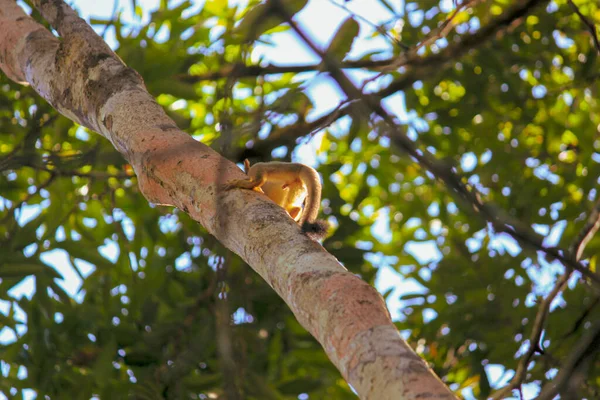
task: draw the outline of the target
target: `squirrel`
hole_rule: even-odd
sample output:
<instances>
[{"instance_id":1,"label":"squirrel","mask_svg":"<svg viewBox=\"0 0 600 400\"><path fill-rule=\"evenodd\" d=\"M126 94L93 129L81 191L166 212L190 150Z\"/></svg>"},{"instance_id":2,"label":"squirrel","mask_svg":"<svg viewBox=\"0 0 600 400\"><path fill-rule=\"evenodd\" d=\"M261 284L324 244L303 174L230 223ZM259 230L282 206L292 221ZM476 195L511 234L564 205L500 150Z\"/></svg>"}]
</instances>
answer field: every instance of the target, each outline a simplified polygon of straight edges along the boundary
<instances>
[{"instance_id":1,"label":"squirrel","mask_svg":"<svg viewBox=\"0 0 600 400\"><path fill-rule=\"evenodd\" d=\"M229 181L226 186L228 189L239 188L254 190L259 189L274 202L284 209L301 227L302 231L314 240L323 239L327 232L329 225L326 221L317 219L320 206L322 185L317 170L300 163L276 162L278 161L256 163L250 167L250 163L247 158L244 163L247 179Z\"/></svg>"}]
</instances>

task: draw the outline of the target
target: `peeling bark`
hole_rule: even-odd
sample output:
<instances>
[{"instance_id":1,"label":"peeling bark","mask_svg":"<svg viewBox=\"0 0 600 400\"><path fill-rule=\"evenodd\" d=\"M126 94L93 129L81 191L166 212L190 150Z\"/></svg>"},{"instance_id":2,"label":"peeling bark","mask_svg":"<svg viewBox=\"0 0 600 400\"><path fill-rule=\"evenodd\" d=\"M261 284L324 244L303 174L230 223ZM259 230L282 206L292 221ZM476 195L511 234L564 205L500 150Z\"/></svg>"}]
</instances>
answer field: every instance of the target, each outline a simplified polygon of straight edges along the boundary
<instances>
[{"instance_id":1,"label":"peeling bark","mask_svg":"<svg viewBox=\"0 0 600 400\"><path fill-rule=\"evenodd\" d=\"M275 289L290 307L299 321L322 345L331 360L363 399L451 399L455 397L403 340L392 323L383 299L374 288L347 271L334 257L300 231L300 227L278 206L257 192L241 190L219 191L219 182L245 178L243 172L235 165L179 129L147 91L139 74L126 66L90 27L60 0L33 0L33 4L60 35L60 40L24 13L14 0L0 0L0 68L13 81L29 84L61 114L107 138L135 169L141 191L149 201L178 207L200 223L223 244L240 256Z\"/></svg>"}]
</instances>

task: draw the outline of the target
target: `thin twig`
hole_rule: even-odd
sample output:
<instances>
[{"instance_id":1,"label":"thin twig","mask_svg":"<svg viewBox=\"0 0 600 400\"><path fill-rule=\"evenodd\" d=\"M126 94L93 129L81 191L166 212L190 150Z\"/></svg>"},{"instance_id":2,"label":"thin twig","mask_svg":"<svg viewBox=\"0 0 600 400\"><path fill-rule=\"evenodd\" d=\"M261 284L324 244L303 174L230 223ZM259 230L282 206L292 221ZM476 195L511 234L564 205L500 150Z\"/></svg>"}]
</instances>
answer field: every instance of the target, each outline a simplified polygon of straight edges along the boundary
<instances>
[{"instance_id":1,"label":"thin twig","mask_svg":"<svg viewBox=\"0 0 600 400\"><path fill-rule=\"evenodd\" d=\"M560 398L574 399L577 391L581 387L580 383L584 379L586 375L584 371L596 354L600 348L600 323L596 322L580 340L564 362L562 367L556 377L550 382L544 386L537 400L553 400L559 392L568 396Z\"/></svg>"},{"instance_id":2,"label":"thin twig","mask_svg":"<svg viewBox=\"0 0 600 400\"><path fill-rule=\"evenodd\" d=\"M295 145L297 140L302 137L311 137L317 132L329 126L341 118L351 113L351 106L354 101L344 100L337 107L327 114L311 122L302 121L298 123L281 128L271 132L267 140L258 141L252 148L252 152L257 154L270 153L271 149L282 146L291 146ZM245 148L241 151L231 155L232 159L239 160L243 159Z\"/></svg>"},{"instance_id":3,"label":"thin twig","mask_svg":"<svg viewBox=\"0 0 600 400\"><path fill-rule=\"evenodd\" d=\"M421 48L427 46L436 41L447 35L454 27L453 21L456 16L465 8L474 5L479 2L484 2L488 0L467 0L462 3L458 5L451 15L440 24L437 28L433 30L420 42L410 51L417 51Z\"/></svg>"},{"instance_id":4,"label":"thin twig","mask_svg":"<svg viewBox=\"0 0 600 400\"><path fill-rule=\"evenodd\" d=\"M453 13L446 19L435 29L430 32L426 37L414 46L408 49L406 53L400 57L390 61L386 67L379 73L375 76L365 80L360 89L364 89L370 83L379 79L387 73L398 68L407 63L409 59L414 58L418 56L418 51L422 48L428 46L448 34L455 26L451 23L462 9L477 2L487 0L466 0L466 1L457 6Z\"/></svg>"},{"instance_id":5,"label":"thin twig","mask_svg":"<svg viewBox=\"0 0 600 400\"><path fill-rule=\"evenodd\" d=\"M514 375L509 384L496 392L490 397L493 399L504 399L513 389L520 388L526 376L527 369L531 360L536 352L541 350L540 341L551 304L558 294L563 291L572 272L567 271L557 280L553 289L542 302L539 307L534 322L529 340L529 347L527 351L520 360Z\"/></svg>"},{"instance_id":6,"label":"thin twig","mask_svg":"<svg viewBox=\"0 0 600 400\"><path fill-rule=\"evenodd\" d=\"M569 279L572 274L572 270L568 269L557 281L553 289L543 302L539 306L538 310L529 341L529 348L527 352L521 359L514 376L508 385L497 392L491 398L498 399L504 398L511 391L516 388L520 388L525 378L526 372L536 350L540 348L539 342L549 313L549 309L552 302L556 297L560 293L564 290ZM586 224L580 233L569 247L567 257L574 260L576 263L580 261L583 251L587 243L594 235L600 226L600 198L592 210Z\"/></svg>"},{"instance_id":7,"label":"thin twig","mask_svg":"<svg viewBox=\"0 0 600 400\"><path fill-rule=\"evenodd\" d=\"M218 70L198 75L181 74L173 76L174 78L187 83L194 83L207 80L216 80L228 77L233 74L238 78L253 77L268 75L291 73L316 72L320 70L321 64L309 64L284 66L269 64L264 66L256 65L247 65L243 63L227 64ZM347 61L342 63L343 69L370 69L377 70L390 64L395 59L385 59L383 60L365 60Z\"/></svg>"},{"instance_id":8,"label":"thin twig","mask_svg":"<svg viewBox=\"0 0 600 400\"><path fill-rule=\"evenodd\" d=\"M119 1L115 0L111 14L111 16L110 21L108 21L104 28L102 33L100 36L104 38L105 38L109 28L114 25L115 21L118 17L117 15L119 11ZM135 10L132 10L134 15L135 15Z\"/></svg>"},{"instance_id":9,"label":"thin twig","mask_svg":"<svg viewBox=\"0 0 600 400\"><path fill-rule=\"evenodd\" d=\"M587 244L594 236L600 228L600 195L595 205L591 211L586 223L569 248L569 254L576 260L580 260Z\"/></svg>"},{"instance_id":10,"label":"thin twig","mask_svg":"<svg viewBox=\"0 0 600 400\"><path fill-rule=\"evenodd\" d=\"M246 65L242 63L235 63L226 65L217 70L198 75L181 74L173 76L175 79L188 83L195 83L207 80L216 80L226 78L233 74L240 78L289 73L318 72L321 67L321 63L311 64L283 66L270 64L264 66L256 65ZM437 28L430 33L413 48L410 48L411 52L416 54L417 50L446 35L453 26L452 21L461 10L478 2L487 0L469 0L459 5L457 9ZM351 60L341 62L341 69L369 69L375 71L379 70L397 62L397 57L380 60ZM406 50L410 50L407 46L394 39L395 43Z\"/></svg>"},{"instance_id":11,"label":"thin twig","mask_svg":"<svg viewBox=\"0 0 600 400\"><path fill-rule=\"evenodd\" d=\"M586 18L572 0L568 0L569 4L574 11L587 28L591 36L597 51L600 55L600 41L597 34L596 26Z\"/></svg>"},{"instance_id":12,"label":"thin twig","mask_svg":"<svg viewBox=\"0 0 600 400\"><path fill-rule=\"evenodd\" d=\"M517 7L512 11L501 15L473 34L463 37L460 42L452 44L438 53L429 55L425 57L416 56L402 61L406 71L403 75L393 81L386 87L370 95L382 99L411 87L414 82L424 79L431 79L432 75L441 74L453 66L460 56L483 45L490 38L501 34L523 17L530 3L528 3L523 6ZM281 146L291 146L295 144L296 139L311 131L323 121L328 120L333 113L329 113L310 123L304 121L282 128L283 133L275 132L265 139L255 143L252 149L260 153L268 149ZM349 114L349 108L343 108L338 115L338 119ZM348 68L347 63L340 63L341 67ZM386 60L384 66L390 64L392 60Z\"/></svg>"}]
</instances>

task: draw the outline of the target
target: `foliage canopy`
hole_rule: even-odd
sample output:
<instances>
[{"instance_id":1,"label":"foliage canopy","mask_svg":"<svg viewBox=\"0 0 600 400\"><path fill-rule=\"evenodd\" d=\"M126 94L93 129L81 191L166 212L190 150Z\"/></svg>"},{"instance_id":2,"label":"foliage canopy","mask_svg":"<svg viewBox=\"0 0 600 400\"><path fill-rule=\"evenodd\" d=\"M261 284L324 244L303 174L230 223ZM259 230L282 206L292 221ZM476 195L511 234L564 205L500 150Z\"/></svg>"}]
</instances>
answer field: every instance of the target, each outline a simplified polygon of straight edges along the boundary
<instances>
[{"instance_id":1,"label":"foliage canopy","mask_svg":"<svg viewBox=\"0 0 600 400\"><path fill-rule=\"evenodd\" d=\"M123 398L129 393L141 398L183 398L238 393L246 399L307 398L349 399L355 397L317 343L296 321L287 307L259 277L180 210L149 205L138 190L132 170L108 142L59 115L30 88L17 85L0 76L0 327L1 393L14 399L28 389L53 398ZM320 86L336 87L323 64L291 60L285 65L269 64L259 56L270 46L276 53L279 39L293 32L261 3L233 6L224 1L207 0L203 6L165 1L144 20L138 4L133 20L118 13L111 21L92 19L90 23L113 38L119 56L142 75L149 89L181 128L233 160L291 159L293 151L310 139L317 151L318 169L324 179L324 213L336 228L323 245L350 270L369 282L398 274L419 291L387 290L385 294L398 318L397 326L445 382L466 397L484 398L505 384L527 351L539 307L566 269L526 239L497 230L494 223L460 201L453 188L403 151L381 130L379 117L363 118L339 90L339 106L329 110L317 106ZM323 47L361 85L395 113L399 125L418 148L429 151L465 184L511 218L544 237L543 246L567 250L580 231L599 196L600 154L599 52L588 24L600 24L600 9L594 0L544 2L503 23L500 16L523 1L472 1L465 5L420 0L398 7L394 1L372 0L365 2L379 10L379 20L340 10L340 25ZM542 338L524 379L529 397L557 373L599 316L599 295L576 271L551 306ZM600 364L592 358L578 381L581 397L596 398L600 390ZM584 250L583 265L595 272L600 239L592 239ZM314 0L295 16L301 28L310 18ZM332 0L327 7L344 8L346 2ZM20 296L27 284L34 286L31 295ZM295 12L307 2L292 1ZM459 49L449 56L444 49Z\"/></svg>"}]
</instances>

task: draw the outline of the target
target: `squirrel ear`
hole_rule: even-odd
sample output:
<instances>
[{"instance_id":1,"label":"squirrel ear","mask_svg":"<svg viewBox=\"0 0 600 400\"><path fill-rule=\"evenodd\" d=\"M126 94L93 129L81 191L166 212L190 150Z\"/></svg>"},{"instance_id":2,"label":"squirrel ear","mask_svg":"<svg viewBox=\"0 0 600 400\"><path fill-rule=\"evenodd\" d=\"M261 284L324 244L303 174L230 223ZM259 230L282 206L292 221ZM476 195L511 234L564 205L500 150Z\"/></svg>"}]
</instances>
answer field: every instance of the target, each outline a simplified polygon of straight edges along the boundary
<instances>
[{"instance_id":1,"label":"squirrel ear","mask_svg":"<svg viewBox=\"0 0 600 400\"><path fill-rule=\"evenodd\" d=\"M250 163L248 159L245 159L244 161L245 173L249 173L248 172L250 168Z\"/></svg>"}]
</instances>

